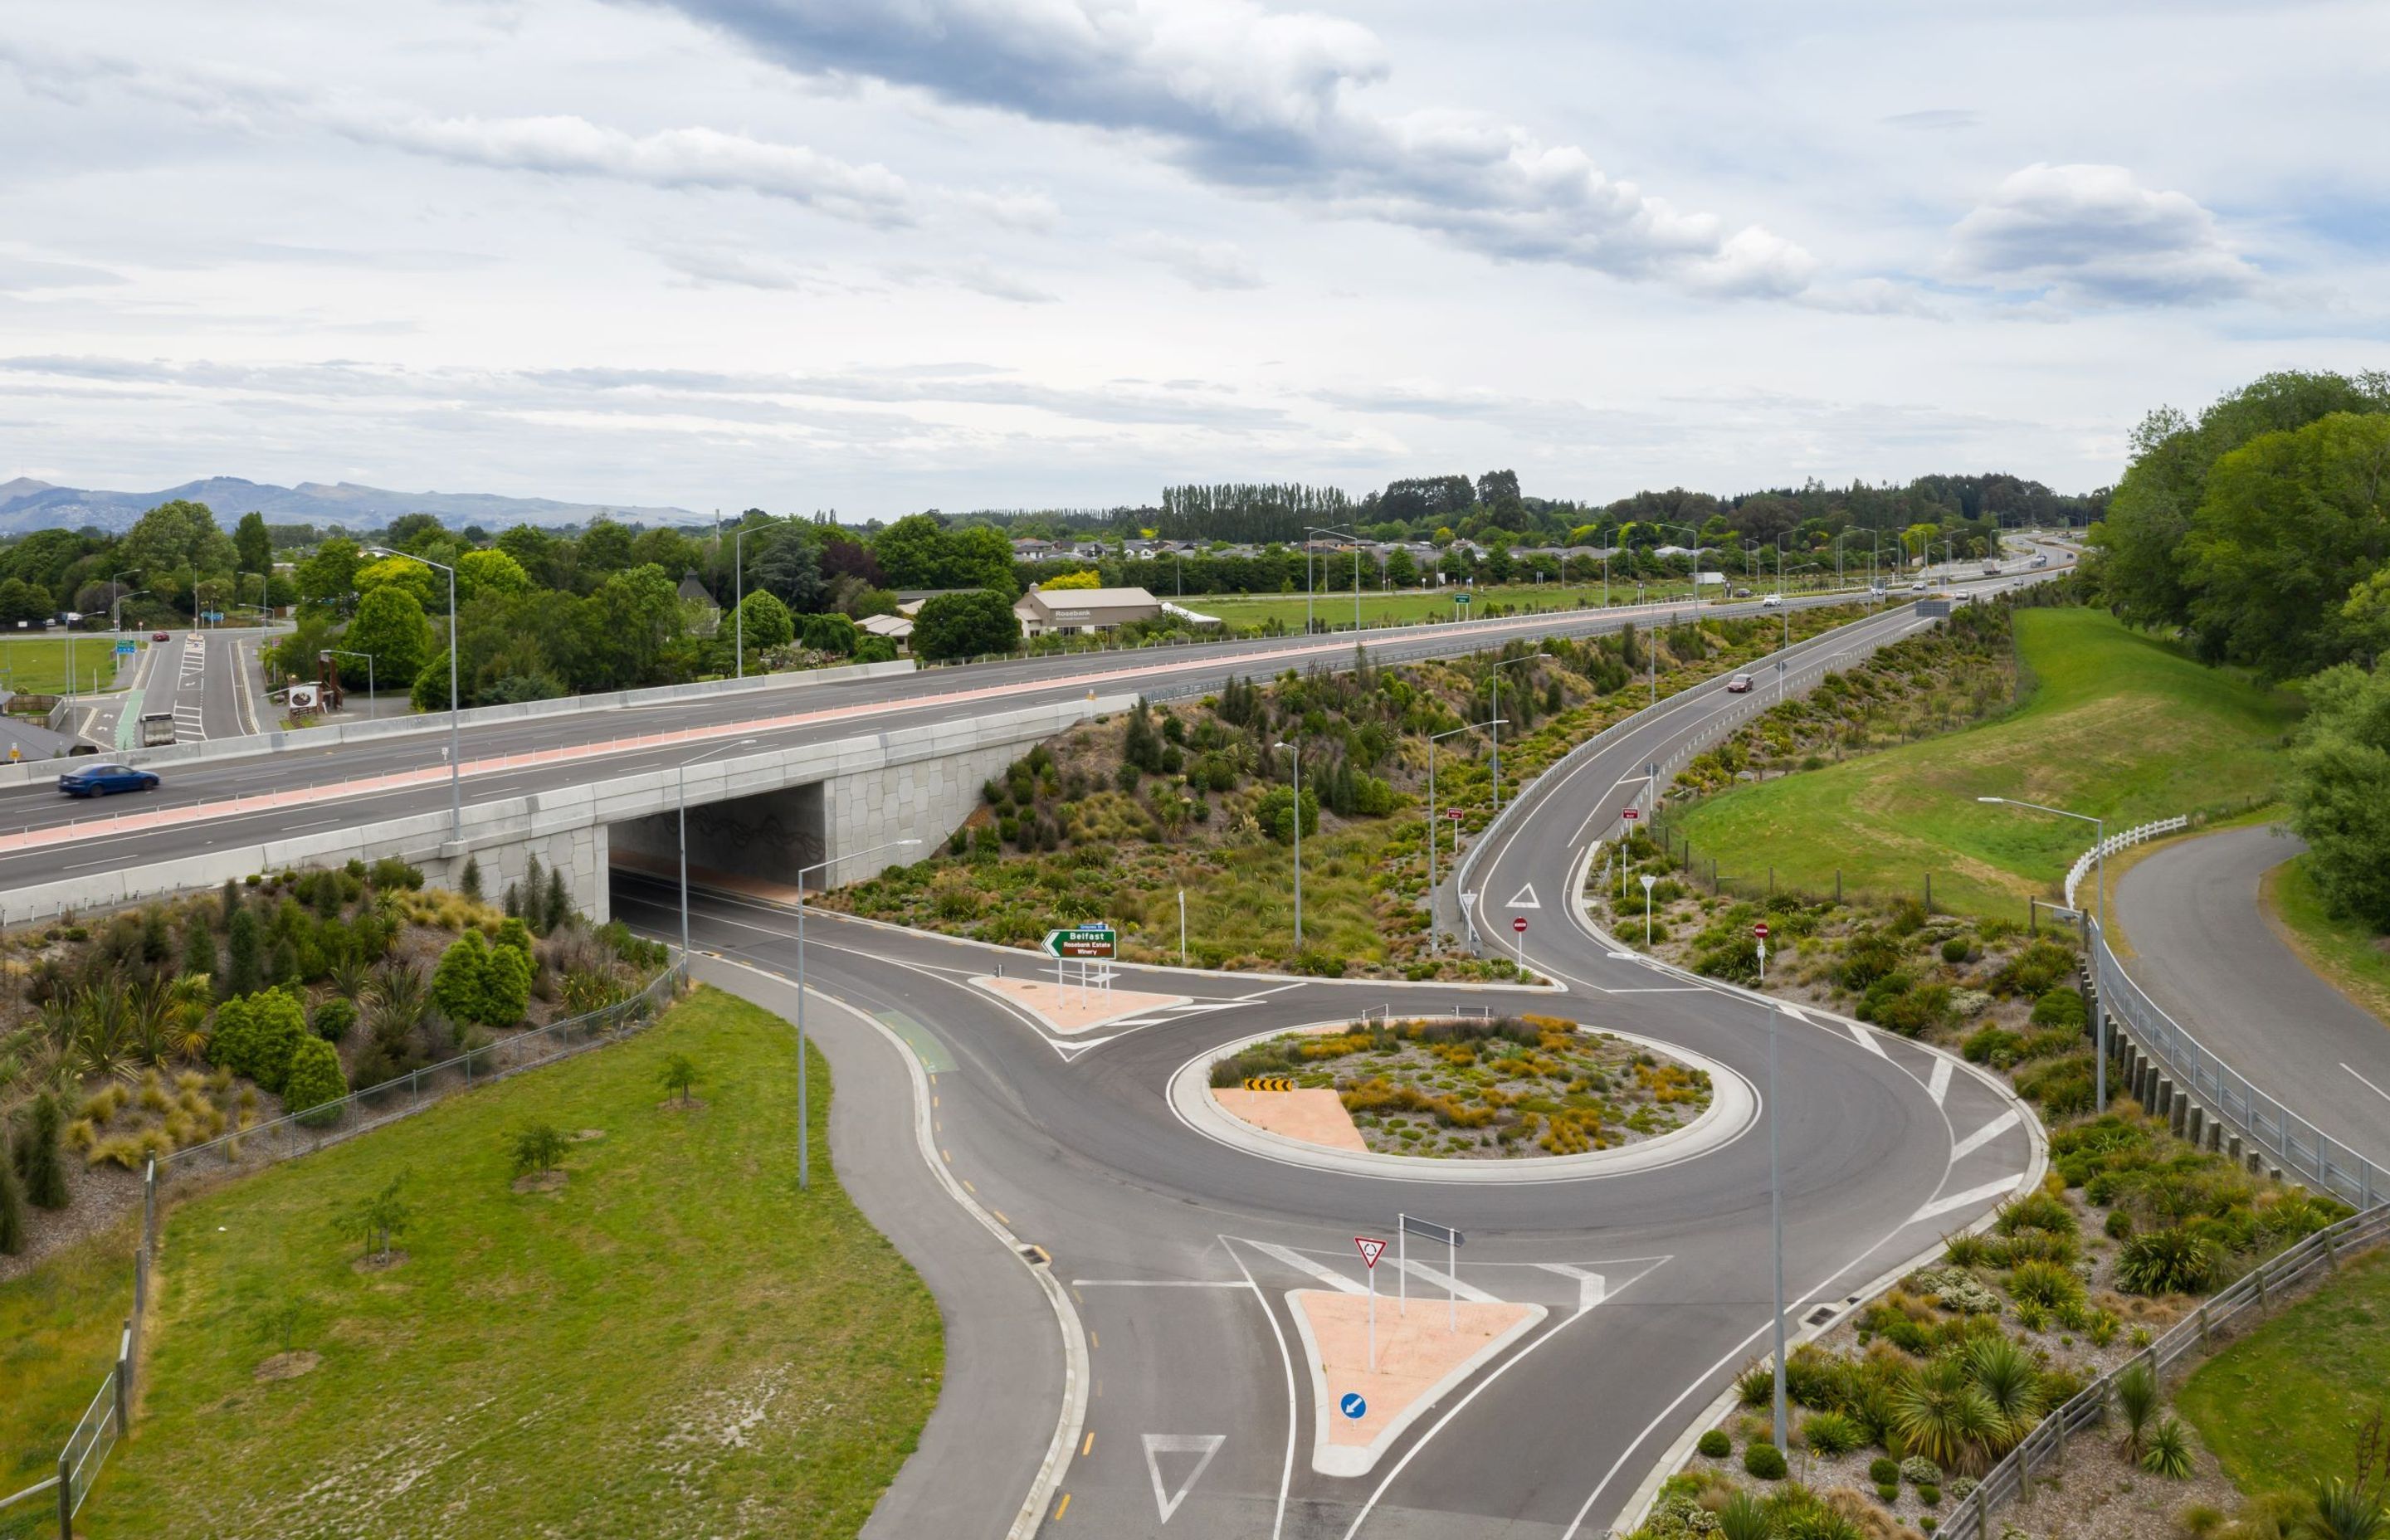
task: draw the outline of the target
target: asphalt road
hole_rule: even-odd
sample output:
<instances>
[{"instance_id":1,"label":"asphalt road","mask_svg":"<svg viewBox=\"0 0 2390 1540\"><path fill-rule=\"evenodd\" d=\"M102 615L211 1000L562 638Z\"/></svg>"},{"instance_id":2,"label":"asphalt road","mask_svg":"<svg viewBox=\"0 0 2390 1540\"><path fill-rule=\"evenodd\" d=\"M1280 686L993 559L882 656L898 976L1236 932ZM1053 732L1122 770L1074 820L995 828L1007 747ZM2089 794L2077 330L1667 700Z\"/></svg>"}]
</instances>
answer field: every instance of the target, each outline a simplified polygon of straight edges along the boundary
<instances>
[{"instance_id":1,"label":"asphalt road","mask_svg":"<svg viewBox=\"0 0 2390 1540\"><path fill-rule=\"evenodd\" d=\"M1588 844L1614 819L1617 789L1743 702L1706 689L1538 786L1484 869L1484 926L1529 915L1524 956L1558 990L1304 981L1122 968L1119 988L1189 996L1189 1003L1066 1039L969 982L973 974L1033 967L1033 956L817 913L805 921L816 1021L842 1001L900 1032L931 1069L935 1157L1019 1243L1039 1247L1068 1290L1072 1322L1025 1326L1019 1290L939 1295L957 1348L976 1354L1003 1335L1004 1391L957 1358L944 1392L973 1407L1009 1392L1012 1416L934 1421L906 1476L925 1470L939 1534L1003 1535L1047 1458L1073 1349L1086 1365L1084 1419L1066 1423L1068 1457L1046 1507L1045 1534L1159 1535L1180 1535L1555 1540L1610 1529L1668 1443L1764 1347L1769 1323L1767 1123L1781 1132L1791 1320L1842 1307L1993 1205L2033 1168L2033 1136L2010 1102L1975 1073L1911 1043L1818 1015L1776 1013L1744 992L1661 969L1600 938L1575 903ZM1177 1120L1163 1095L1172 1074L1208 1047L1260 1031L1353 1017L1391 1005L1396 1012L1531 1008L1691 1048L1764 1089L1770 1030L1778 1041L1780 1092L1741 1135L1713 1152L1668 1166L1562 1181L1464 1187L1317 1171L1223 1146ZM1319 1406L1286 1293L1364 1278L1351 1237L1390 1234L1398 1211L1458 1226L1470 1237L1457 1273L1465 1290L1547 1308L1541 1324L1446 1395L1359 1478L1317 1474L1309 1459ZM922 1155L883 1142L850 1177L867 1213L925 1269L986 1248L983 1231L925 1190L885 1205L870 1189L896 1187ZM695 945L772 975L795 969L794 916L773 904L702 892L692 901ZM675 890L653 877L617 871L614 912L657 935L677 934ZM842 1084L841 1117L884 1129L908 1118L884 1064ZM846 1059L896 1057L885 1045L833 1044ZM1917 625L1897 612L1872 623L1879 641Z\"/></svg>"},{"instance_id":2,"label":"asphalt road","mask_svg":"<svg viewBox=\"0 0 2390 1540\"><path fill-rule=\"evenodd\" d=\"M2263 874L2305 850L2303 841L2269 827L2251 827L2175 842L2131 866L2115 889L2116 921L2135 951L2129 976L2174 1020L2266 1093L2378 1165L2390 1166L2390 1027L2319 978L2276 932L2258 905Z\"/></svg>"},{"instance_id":3,"label":"asphalt road","mask_svg":"<svg viewBox=\"0 0 2390 1540\"><path fill-rule=\"evenodd\" d=\"M145 644L133 667L127 688L98 699L78 725L81 738L99 746L103 755L138 745L138 730L124 724L125 713L173 712L177 743L239 737L260 731L263 707L256 648L263 635L250 630L177 630L162 644L140 635ZM78 639L102 657L115 638L104 634Z\"/></svg>"}]
</instances>

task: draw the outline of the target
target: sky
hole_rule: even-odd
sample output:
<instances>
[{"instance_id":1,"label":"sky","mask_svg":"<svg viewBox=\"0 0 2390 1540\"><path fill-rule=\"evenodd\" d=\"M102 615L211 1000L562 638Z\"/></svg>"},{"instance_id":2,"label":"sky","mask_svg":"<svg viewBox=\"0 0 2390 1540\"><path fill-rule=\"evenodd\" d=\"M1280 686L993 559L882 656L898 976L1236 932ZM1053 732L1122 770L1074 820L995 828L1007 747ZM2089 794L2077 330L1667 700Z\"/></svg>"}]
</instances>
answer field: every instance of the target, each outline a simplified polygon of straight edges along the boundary
<instances>
[{"instance_id":1,"label":"sky","mask_svg":"<svg viewBox=\"0 0 2390 1540\"><path fill-rule=\"evenodd\" d=\"M1139 505L1180 481L1304 481L1362 493L1396 477L1516 468L1528 494L1595 501L1677 484L1713 492L2002 469L2074 492L2113 483L2144 412L2201 404L2267 369L2390 364L2390 161L2377 152L2390 6L2213 0L1614 4L1332 0L1316 9L1213 0L430 0L411 5L32 1L0 35L0 477L137 490L212 475L867 518L920 510Z\"/></svg>"}]
</instances>

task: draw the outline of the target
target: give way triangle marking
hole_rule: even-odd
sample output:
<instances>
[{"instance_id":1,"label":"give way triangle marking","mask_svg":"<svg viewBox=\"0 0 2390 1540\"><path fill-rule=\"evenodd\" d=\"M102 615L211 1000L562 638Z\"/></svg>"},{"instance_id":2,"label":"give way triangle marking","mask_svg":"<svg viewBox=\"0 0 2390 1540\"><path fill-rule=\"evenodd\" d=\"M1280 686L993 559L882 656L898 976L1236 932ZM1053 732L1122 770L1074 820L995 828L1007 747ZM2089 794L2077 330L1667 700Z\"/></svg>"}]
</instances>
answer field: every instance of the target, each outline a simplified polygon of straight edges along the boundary
<instances>
[{"instance_id":1,"label":"give way triangle marking","mask_svg":"<svg viewBox=\"0 0 2390 1540\"><path fill-rule=\"evenodd\" d=\"M1537 909L1541 907L1531 883L1523 886L1519 892L1510 902L1508 907L1524 909Z\"/></svg>"},{"instance_id":2,"label":"give way triangle marking","mask_svg":"<svg viewBox=\"0 0 2390 1540\"><path fill-rule=\"evenodd\" d=\"M1144 1452L1161 1522L1166 1525L1226 1440L1224 1435L1162 1434L1143 1434ZM1174 1493L1166 1493L1159 1457L1165 1455L1189 1455L1200 1457Z\"/></svg>"}]
</instances>

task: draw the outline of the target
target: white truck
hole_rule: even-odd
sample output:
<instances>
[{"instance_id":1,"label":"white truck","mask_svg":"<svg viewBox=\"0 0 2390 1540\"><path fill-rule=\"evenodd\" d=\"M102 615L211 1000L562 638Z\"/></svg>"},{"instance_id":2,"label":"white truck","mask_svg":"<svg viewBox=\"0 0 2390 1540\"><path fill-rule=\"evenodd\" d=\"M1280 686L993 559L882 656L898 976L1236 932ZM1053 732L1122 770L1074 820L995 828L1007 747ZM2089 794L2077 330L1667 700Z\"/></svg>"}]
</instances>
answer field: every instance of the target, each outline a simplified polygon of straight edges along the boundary
<instances>
[{"instance_id":1,"label":"white truck","mask_svg":"<svg viewBox=\"0 0 2390 1540\"><path fill-rule=\"evenodd\" d=\"M143 748L171 746L176 742L175 718L172 711L142 713L139 722L139 743Z\"/></svg>"}]
</instances>

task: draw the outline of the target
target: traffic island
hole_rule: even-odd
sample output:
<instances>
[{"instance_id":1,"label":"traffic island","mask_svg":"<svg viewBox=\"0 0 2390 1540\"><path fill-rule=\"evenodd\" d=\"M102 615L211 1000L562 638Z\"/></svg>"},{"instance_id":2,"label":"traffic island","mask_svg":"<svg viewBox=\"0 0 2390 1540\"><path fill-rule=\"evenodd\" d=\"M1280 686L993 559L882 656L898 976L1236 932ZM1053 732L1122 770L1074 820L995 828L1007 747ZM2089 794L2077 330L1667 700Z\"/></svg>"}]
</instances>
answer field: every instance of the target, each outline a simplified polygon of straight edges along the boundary
<instances>
[{"instance_id":1,"label":"traffic island","mask_svg":"<svg viewBox=\"0 0 2390 1540\"><path fill-rule=\"evenodd\" d=\"M1412 1298L1406 1310L1394 1298L1302 1289L1286 1296L1311 1368L1316 1419L1311 1466L1319 1474L1349 1478L1367 1474L1397 1437L1483 1366L1509 1348L1547 1315L1546 1306L1523 1303Z\"/></svg>"},{"instance_id":2,"label":"traffic island","mask_svg":"<svg viewBox=\"0 0 2390 1540\"><path fill-rule=\"evenodd\" d=\"M1469 1018L1409 1021L1330 1022L1256 1034L1199 1053L1173 1073L1167 1092L1173 1113L1194 1132L1248 1154L1314 1169L1415 1181L1511 1184L1587 1179L1677 1164L1728 1144L1754 1123L1759 1101L1750 1082L1720 1062L1676 1046L1550 1018ZM1352 1130L1337 1125L1328 1097Z\"/></svg>"},{"instance_id":3,"label":"traffic island","mask_svg":"<svg viewBox=\"0 0 2390 1540\"><path fill-rule=\"evenodd\" d=\"M1099 982L1084 984L1005 976L976 976L970 982L1031 1012L1050 1031L1068 1035L1149 1011L1188 1004L1190 996L1138 993L1111 989Z\"/></svg>"}]
</instances>

